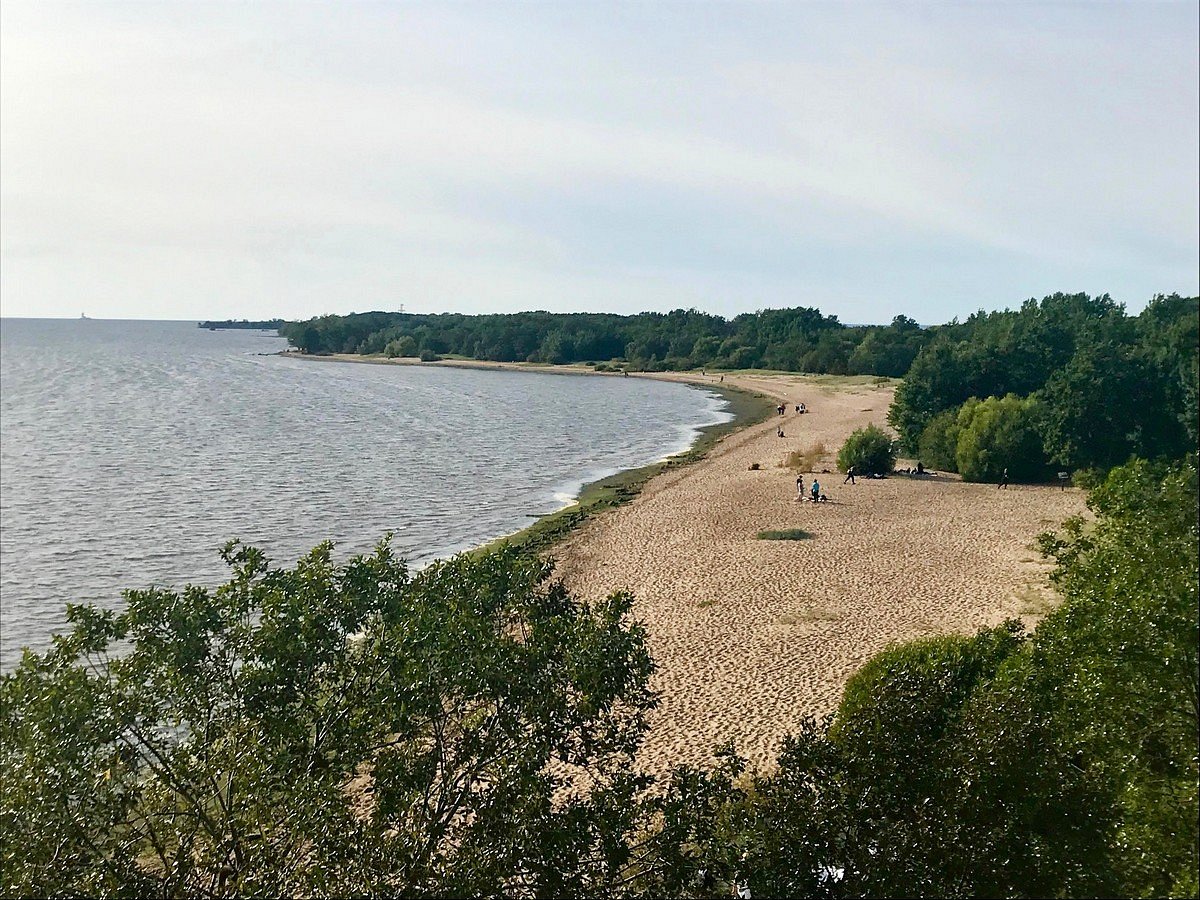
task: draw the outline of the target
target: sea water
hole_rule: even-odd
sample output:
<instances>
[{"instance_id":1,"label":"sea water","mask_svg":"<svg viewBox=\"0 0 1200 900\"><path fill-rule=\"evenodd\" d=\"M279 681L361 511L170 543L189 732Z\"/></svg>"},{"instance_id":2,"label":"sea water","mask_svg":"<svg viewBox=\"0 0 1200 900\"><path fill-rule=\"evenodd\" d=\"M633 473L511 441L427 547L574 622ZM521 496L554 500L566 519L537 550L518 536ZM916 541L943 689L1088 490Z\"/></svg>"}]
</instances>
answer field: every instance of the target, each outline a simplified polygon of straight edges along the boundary
<instances>
[{"instance_id":1,"label":"sea water","mask_svg":"<svg viewBox=\"0 0 1200 900\"><path fill-rule=\"evenodd\" d=\"M394 549L417 566L516 531L570 499L583 484L622 469L647 464L690 446L700 427L729 420L719 395L681 385L637 378L568 376L527 372L311 361L278 355L287 345L273 332L199 329L191 322L7 319L0 321L0 668L15 666L22 646L45 650L52 633L63 630L67 601L119 608L123 588L219 584L228 574L217 550L233 537L263 549L276 565L290 564L321 540L334 540L338 558L369 551L389 531Z\"/></svg>"}]
</instances>

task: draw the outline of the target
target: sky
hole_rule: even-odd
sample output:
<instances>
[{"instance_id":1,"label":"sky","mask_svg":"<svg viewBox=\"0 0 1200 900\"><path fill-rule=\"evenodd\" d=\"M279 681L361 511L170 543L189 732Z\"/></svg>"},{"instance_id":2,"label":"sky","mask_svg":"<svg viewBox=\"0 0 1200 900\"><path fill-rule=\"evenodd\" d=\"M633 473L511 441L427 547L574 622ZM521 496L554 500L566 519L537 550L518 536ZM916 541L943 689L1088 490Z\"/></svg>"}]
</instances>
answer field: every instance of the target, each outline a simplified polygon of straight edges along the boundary
<instances>
[{"instance_id":1,"label":"sky","mask_svg":"<svg viewBox=\"0 0 1200 900\"><path fill-rule=\"evenodd\" d=\"M0 7L0 315L154 319L295 318L356 311L460 312L701 310L726 316L767 308L813 306L848 323L888 322L899 313L931 325L1060 291L1110 295L1136 313L1156 293L1200 294L1200 94L1198 3L1192 2L1067 3L675 2L86 2L6 0Z\"/></svg>"}]
</instances>

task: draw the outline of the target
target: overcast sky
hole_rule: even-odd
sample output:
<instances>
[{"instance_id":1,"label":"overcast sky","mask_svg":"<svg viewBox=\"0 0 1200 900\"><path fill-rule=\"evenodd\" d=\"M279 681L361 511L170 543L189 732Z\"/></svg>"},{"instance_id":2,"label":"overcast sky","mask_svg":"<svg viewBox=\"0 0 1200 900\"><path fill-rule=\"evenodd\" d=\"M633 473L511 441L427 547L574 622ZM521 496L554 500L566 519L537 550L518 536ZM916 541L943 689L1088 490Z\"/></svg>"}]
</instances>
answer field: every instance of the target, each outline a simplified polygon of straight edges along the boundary
<instances>
[{"instance_id":1,"label":"overcast sky","mask_svg":"<svg viewBox=\"0 0 1200 900\"><path fill-rule=\"evenodd\" d=\"M1198 293L1200 110L1197 3L522 3L60 3L5 0L0 9L0 303L3 315L181 319L295 317L401 307L413 312L706 310L728 316L765 307L812 305L847 322L886 322L899 312L931 324L1059 291L1109 293L1136 313L1154 293Z\"/></svg>"}]
</instances>

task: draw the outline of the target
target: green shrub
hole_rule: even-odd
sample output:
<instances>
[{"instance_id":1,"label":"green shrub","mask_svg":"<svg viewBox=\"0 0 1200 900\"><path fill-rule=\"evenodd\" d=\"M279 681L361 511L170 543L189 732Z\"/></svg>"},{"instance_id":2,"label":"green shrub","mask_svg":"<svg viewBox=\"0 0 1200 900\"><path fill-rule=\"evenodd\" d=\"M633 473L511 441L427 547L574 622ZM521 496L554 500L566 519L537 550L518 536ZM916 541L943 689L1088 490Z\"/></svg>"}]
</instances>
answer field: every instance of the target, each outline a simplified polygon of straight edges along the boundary
<instances>
[{"instance_id":1,"label":"green shrub","mask_svg":"<svg viewBox=\"0 0 1200 900\"><path fill-rule=\"evenodd\" d=\"M373 554L335 565L330 544L318 546L292 569L271 569L261 551L231 543L224 552L234 577L215 591L203 588L129 590L121 613L71 605L67 615L75 628L42 657L28 652L0 686L0 896L384 896L423 893L438 896L603 896L623 870L645 780L633 774L634 754L655 700L646 683L653 669L642 626L628 621L633 597L621 593L585 604L551 579L551 564L507 550L435 563L414 576L383 542ZM580 794L559 800L547 767L564 760L580 773Z\"/></svg>"},{"instance_id":2,"label":"green shrub","mask_svg":"<svg viewBox=\"0 0 1200 900\"><path fill-rule=\"evenodd\" d=\"M394 340L389 342L385 348L385 352L390 358L399 357L415 357L418 353L418 345L415 339L412 335L404 335Z\"/></svg>"},{"instance_id":3,"label":"green shrub","mask_svg":"<svg viewBox=\"0 0 1200 900\"><path fill-rule=\"evenodd\" d=\"M839 467L843 472L853 465L858 475L877 474L883 475L891 473L895 464L896 455L892 438L876 425L870 424L865 428L854 431L846 441L838 454L837 461Z\"/></svg>"},{"instance_id":4,"label":"green shrub","mask_svg":"<svg viewBox=\"0 0 1200 900\"><path fill-rule=\"evenodd\" d=\"M420 361L425 362L433 362L438 361L442 358L439 355L428 349L424 349L420 351L419 356Z\"/></svg>"},{"instance_id":5,"label":"green shrub","mask_svg":"<svg viewBox=\"0 0 1200 900\"><path fill-rule=\"evenodd\" d=\"M938 413L922 431L918 444L918 457L926 467L954 472L958 471L956 454L959 429L957 420L959 409L955 408Z\"/></svg>"},{"instance_id":6,"label":"green shrub","mask_svg":"<svg viewBox=\"0 0 1200 900\"><path fill-rule=\"evenodd\" d=\"M1097 468L1082 468L1072 473L1071 478L1072 484L1076 487L1090 490L1098 486L1104 482L1106 474L1105 470Z\"/></svg>"},{"instance_id":7,"label":"green shrub","mask_svg":"<svg viewBox=\"0 0 1200 900\"><path fill-rule=\"evenodd\" d=\"M388 342L384 348L384 353L388 358L407 357L416 357L418 350L416 340L410 335L404 335L404 336Z\"/></svg>"},{"instance_id":8,"label":"green shrub","mask_svg":"<svg viewBox=\"0 0 1200 900\"><path fill-rule=\"evenodd\" d=\"M1041 442L1035 423L1035 401L1010 394L1002 398L992 397L982 400L971 398L960 409L957 418L956 462L958 471L967 482L998 482L1005 468L1012 480L1039 480L1047 474L1047 468Z\"/></svg>"}]
</instances>

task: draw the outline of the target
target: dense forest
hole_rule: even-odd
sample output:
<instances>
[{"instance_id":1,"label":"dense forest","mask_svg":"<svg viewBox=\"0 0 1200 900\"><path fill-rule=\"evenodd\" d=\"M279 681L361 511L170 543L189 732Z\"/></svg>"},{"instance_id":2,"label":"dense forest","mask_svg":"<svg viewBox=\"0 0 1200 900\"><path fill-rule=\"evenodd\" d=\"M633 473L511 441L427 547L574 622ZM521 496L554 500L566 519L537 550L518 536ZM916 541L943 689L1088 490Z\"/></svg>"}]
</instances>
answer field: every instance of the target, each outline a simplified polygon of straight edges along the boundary
<instances>
[{"instance_id":1,"label":"dense forest","mask_svg":"<svg viewBox=\"0 0 1200 900\"><path fill-rule=\"evenodd\" d=\"M279 330L293 346L310 353L333 352L431 358L446 354L481 360L562 364L585 362L618 365L639 371L687 370L701 368L757 368L838 374L875 374L902 377L929 336L915 321L898 315L888 327L850 327L807 307L746 313L729 320L692 309L634 315L525 313L489 315L370 313L323 317L287 324Z\"/></svg>"},{"instance_id":2,"label":"dense forest","mask_svg":"<svg viewBox=\"0 0 1200 900\"><path fill-rule=\"evenodd\" d=\"M1054 469L1105 471L1131 457L1178 458L1197 446L1197 368L1200 322L1198 298L1156 296L1139 316L1131 317L1108 297L1057 294L1037 302L1030 299L1019 310L976 314L964 322L940 326L917 355L897 391L889 416L905 449L928 465L960 472L969 480L995 480L1005 467L1014 479L1039 479Z\"/></svg>"},{"instance_id":3,"label":"dense forest","mask_svg":"<svg viewBox=\"0 0 1200 900\"><path fill-rule=\"evenodd\" d=\"M863 374L904 378L887 417L898 433L902 450L928 467L961 473L968 481L996 481L1006 469L1011 480L1044 480L1065 469L1081 484L1094 484L1103 473L1133 456L1176 459L1197 445L1200 298L1157 295L1138 316L1130 316L1109 295L1059 294L1025 302L1019 309L976 313L965 321L924 328L902 315L886 326L847 326L810 308L766 310L726 319L692 310L622 316L602 314L423 315L381 312L319 318L285 325L279 331L296 347L311 353L338 352L435 359L446 353L480 360L594 364L602 370L617 367L641 371L756 368L826 374Z\"/></svg>"}]
</instances>

